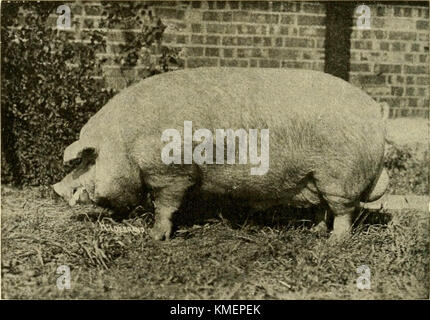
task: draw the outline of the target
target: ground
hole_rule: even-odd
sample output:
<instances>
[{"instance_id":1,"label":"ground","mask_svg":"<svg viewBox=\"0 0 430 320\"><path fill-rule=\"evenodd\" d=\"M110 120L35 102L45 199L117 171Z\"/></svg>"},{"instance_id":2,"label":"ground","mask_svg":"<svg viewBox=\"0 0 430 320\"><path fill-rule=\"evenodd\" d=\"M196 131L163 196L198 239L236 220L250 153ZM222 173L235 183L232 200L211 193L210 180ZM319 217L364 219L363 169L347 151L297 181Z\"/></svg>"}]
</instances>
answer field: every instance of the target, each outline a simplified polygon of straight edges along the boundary
<instances>
[{"instance_id":1,"label":"ground","mask_svg":"<svg viewBox=\"0 0 430 320\"><path fill-rule=\"evenodd\" d=\"M221 217L200 222L195 225L180 225L175 238L168 242L153 241L147 234L152 216L141 211L136 217L120 221L111 219L108 212L92 206L70 208L59 199L41 198L39 189L21 190L2 188L2 297L11 299L70 298L210 299L307 299L312 298L369 299L429 298L429 218L418 211L404 211L377 214L358 226L351 238L340 244L333 245L327 241L327 234L312 233L308 219L298 218L294 210L275 213L263 222L258 215L242 220L240 225ZM71 270L71 289L60 291L55 284L59 275L55 273L59 265L68 265ZM356 283L358 276L357 267L367 265L371 272L371 290L358 290ZM123 232L126 226L134 226L143 233ZM111 228L107 226L122 226L123 230Z\"/></svg>"},{"instance_id":2,"label":"ground","mask_svg":"<svg viewBox=\"0 0 430 320\"><path fill-rule=\"evenodd\" d=\"M242 212L234 218L225 212L216 211L213 215L203 216L198 219L186 216L180 221L174 238L168 242L153 241L147 233L154 217L140 207L125 219L114 216L107 210L90 205L71 208L46 187L18 189L3 185L1 191L2 299L56 299L60 298L103 299L123 298L132 299L375 299L429 299L429 213L411 210L395 210L391 212L363 212L350 238L336 244L328 242L328 233L316 233L311 230L313 210L302 211L289 208L278 208L269 212L251 215ZM428 177L416 172L414 183L410 184L411 176L400 176L391 187L390 193L409 191L418 194L428 189ZM71 289L61 290L57 286L57 268L62 265L70 266L71 273ZM366 265L370 271L370 289L357 289L357 267ZM422 171L425 164L412 169ZM405 127L405 135L411 132ZM402 132L400 127L393 132Z\"/></svg>"}]
</instances>

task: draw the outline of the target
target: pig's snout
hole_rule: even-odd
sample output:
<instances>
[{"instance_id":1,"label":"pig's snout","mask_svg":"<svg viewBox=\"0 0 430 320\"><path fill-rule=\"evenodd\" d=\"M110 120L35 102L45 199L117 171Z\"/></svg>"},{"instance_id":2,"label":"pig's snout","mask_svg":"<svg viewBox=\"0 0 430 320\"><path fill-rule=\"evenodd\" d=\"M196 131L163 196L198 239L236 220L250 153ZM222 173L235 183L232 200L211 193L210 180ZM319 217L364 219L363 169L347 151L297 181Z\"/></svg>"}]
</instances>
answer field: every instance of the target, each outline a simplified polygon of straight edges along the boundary
<instances>
[{"instance_id":1,"label":"pig's snout","mask_svg":"<svg viewBox=\"0 0 430 320\"><path fill-rule=\"evenodd\" d=\"M68 201L72 198L73 194L73 190L70 188L66 187L62 181L52 185L52 187L57 195L58 194L61 197L67 201Z\"/></svg>"},{"instance_id":2,"label":"pig's snout","mask_svg":"<svg viewBox=\"0 0 430 320\"><path fill-rule=\"evenodd\" d=\"M90 203L92 202L86 189L82 187L74 187L66 186L62 181L51 186L53 187L53 188L56 193L69 203L70 207L80 203L84 204L85 203Z\"/></svg>"}]
</instances>

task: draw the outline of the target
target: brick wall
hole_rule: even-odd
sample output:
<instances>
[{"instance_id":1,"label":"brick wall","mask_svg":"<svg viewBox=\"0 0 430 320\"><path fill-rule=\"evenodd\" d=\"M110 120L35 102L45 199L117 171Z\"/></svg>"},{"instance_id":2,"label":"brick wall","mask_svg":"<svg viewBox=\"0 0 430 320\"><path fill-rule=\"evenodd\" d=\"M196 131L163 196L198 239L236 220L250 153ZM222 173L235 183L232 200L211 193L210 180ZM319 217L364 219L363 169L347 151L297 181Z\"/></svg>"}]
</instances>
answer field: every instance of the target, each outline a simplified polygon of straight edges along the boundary
<instances>
[{"instance_id":1,"label":"brick wall","mask_svg":"<svg viewBox=\"0 0 430 320\"><path fill-rule=\"evenodd\" d=\"M429 98L429 6L422 5L411 6L387 4L369 5L372 13L370 30L359 30L354 26L351 38L351 58L350 81L356 85L361 87L377 100L389 102L392 117L411 115L423 115L428 116Z\"/></svg>"},{"instance_id":2,"label":"brick wall","mask_svg":"<svg viewBox=\"0 0 430 320\"><path fill-rule=\"evenodd\" d=\"M203 66L300 68L324 71L325 59L326 6L322 3L304 2L244 1L167 1L165 2L152 2L151 9L167 26L163 40L165 46L178 49L183 67L190 68ZM409 5L378 2L378 4L368 4L371 9L371 30L358 30L355 26L355 16L352 22L353 28L351 37L350 82L362 88L378 101L387 101L391 108L391 116L428 116L429 110L429 50L429 8L427 3ZM96 28L102 10L96 2L72 5L73 17L83 23L77 32L83 32L87 29ZM127 79L143 77L144 67L142 66L120 73L115 65L108 62L104 69L110 85L120 89L127 84ZM108 34L109 45L106 52L99 53L109 58L117 53L117 46L123 39L121 30L111 29Z\"/></svg>"}]
</instances>

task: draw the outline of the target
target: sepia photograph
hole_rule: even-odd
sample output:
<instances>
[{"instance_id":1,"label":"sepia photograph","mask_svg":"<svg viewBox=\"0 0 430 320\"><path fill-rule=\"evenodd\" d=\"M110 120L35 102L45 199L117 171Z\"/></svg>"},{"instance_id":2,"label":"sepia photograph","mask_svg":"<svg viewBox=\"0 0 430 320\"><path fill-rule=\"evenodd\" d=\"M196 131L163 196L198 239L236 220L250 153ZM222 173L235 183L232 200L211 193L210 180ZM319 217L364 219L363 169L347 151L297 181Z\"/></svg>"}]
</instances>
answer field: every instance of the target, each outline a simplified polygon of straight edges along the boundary
<instances>
[{"instance_id":1,"label":"sepia photograph","mask_svg":"<svg viewBox=\"0 0 430 320\"><path fill-rule=\"evenodd\" d=\"M103 1L99 0L33 1L1 1L1 300L154 300L173 301L161 311L172 316L213 317L220 315L264 315L262 300L430 300L429 118L429 1ZM218 300L217 304L198 305L203 300Z\"/></svg>"}]
</instances>

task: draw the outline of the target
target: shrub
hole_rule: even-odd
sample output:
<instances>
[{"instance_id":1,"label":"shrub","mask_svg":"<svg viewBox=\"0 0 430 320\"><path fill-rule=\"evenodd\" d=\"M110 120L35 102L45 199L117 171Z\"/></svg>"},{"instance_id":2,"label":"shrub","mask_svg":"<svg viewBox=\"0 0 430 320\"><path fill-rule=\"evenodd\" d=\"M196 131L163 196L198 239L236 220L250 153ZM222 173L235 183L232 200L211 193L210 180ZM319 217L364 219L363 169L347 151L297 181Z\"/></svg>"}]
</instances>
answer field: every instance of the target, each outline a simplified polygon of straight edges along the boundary
<instances>
[{"instance_id":1,"label":"shrub","mask_svg":"<svg viewBox=\"0 0 430 320\"><path fill-rule=\"evenodd\" d=\"M428 179L429 175L428 168L428 163L430 162L429 155L427 151L420 157L413 151L411 147L405 146L397 146L393 144L387 146L385 157L385 166L388 170L389 178L390 176L389 192L393 194L411 194L428 195Z\"/></svg>"},{"instance_id":2,"label":"shrub","mask_svg":"<svg viewBox=\"0 0 430 320\"><path fill-rule=\"evenodd\" d=\"M55 13L55 9L63 3L48 2L28 3L3 3L1 12L2 24L1 28L2 50L1 80L2 152L2 183L13 183L17 185L48 185L61 179L67 170L62 163L62 155L65 147L78 138L81 127L115 94L114 90L108 89L102 73L102 66L107 59L101 59L97 53L106 51L107 32L94 28L81 34L53 28L55 23L50 23L50 13ZM160 20L149 14L150 19L136 24L141 28L141 32L127 34L120 52L113 61L122 68L146 67L148 76L177 68L175 51L161 46L161 37L165 28ZM104 11L102 20L108 28L110 23L120 23L125 30L137 21L133 18L137 11L129 9L144 9L140 3L111 3L103 5ZM161 52L156 60L134 59L146 49L160 48ZM76 18L71 24L78 26Z\"/></svg>"},{"instance_id":3,"label":"shrub","mask_svg":"<svg viewBox=\"0 0 430 320\"><path fill-rule=\"evenodd\" d=\"M64 147L76 139L83 124L113 95L113 91L104 89L99 60L95 57L97 49L106 45L103 37L95 31L91 36L91 43L74 42L74 33L56 30L46 23L49 13L59 4L43 3L36 4L21 4L7 3L2 6L2 21L6 15L13 13L14 18L8 17L7 24L2 25L1 35L3 44L2 53L2 94L1 98L2 108L2 154L9 166L12 176L5 179L20 185L30 185L49 184L60 178L65 172L62 163L62 153ZM24 23L17 24L19 17L24 17Z\"/></svg>"}]
</instances>

